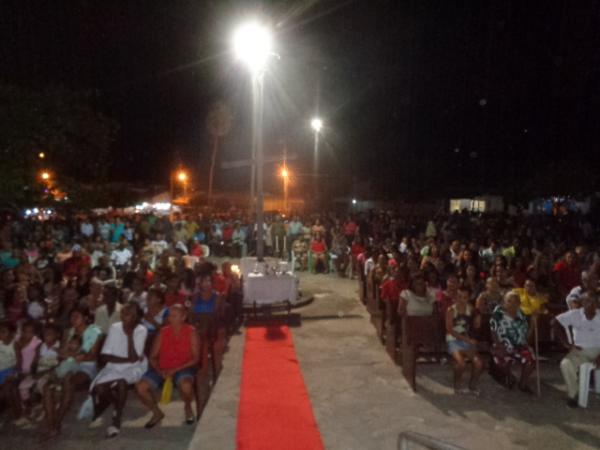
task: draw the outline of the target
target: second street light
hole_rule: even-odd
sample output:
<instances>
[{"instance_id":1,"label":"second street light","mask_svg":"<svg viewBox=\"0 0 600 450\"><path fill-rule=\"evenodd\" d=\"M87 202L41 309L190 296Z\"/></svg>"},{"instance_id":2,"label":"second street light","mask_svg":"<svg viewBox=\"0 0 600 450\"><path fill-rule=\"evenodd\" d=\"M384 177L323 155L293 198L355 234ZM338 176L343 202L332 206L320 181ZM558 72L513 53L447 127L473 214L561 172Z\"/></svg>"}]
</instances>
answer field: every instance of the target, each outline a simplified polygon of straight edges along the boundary
<instances>
[{"instance_id":1,"label":"second street light","mask_svg":"<svg viewBox=\"0 0 600 450\"><path fill-rule=\"evenodd\" d=\"M264 255L264 205L263 180L263 77L267 61L272 52L272 37L268 28L256 22L249 22L239 27L235 32L233 38L233 48L236 58L247 66L251 75L252 87L253 118L252 147L252 161L256 168L256 190L257 194L256 205L257 242L256 255L258 260L262 262ZM252 180L252 192L255 184ZM251 178L254 178L254 169Z\"/></svg>"},{"instance_id":2,"label":"second street light","mask_svg":"<svg viewBox=\"0 0 600 450\"><path fill-rule=\"evenodd\" d=\"M289 174L290 176L289 171L286 165L284 165L281 171L281 176L283 180L283 190L284 196L283 209L286 214L288 213L288 192Z\"/></svg>"},{"instance_id":3,"label":"second street light","mask_svg":"<svg viewBox=\"0 0 600 450\"><path fill-rule=\"evenodd\" d=\"M314 144L313 167L313 180L315 192L315 200L318 206L319 182L318 184L319 170L319 134L323 126L323 122L321 118L315 116L311 121L311 127L314 132Z\"/></svg>"}]
</instances>

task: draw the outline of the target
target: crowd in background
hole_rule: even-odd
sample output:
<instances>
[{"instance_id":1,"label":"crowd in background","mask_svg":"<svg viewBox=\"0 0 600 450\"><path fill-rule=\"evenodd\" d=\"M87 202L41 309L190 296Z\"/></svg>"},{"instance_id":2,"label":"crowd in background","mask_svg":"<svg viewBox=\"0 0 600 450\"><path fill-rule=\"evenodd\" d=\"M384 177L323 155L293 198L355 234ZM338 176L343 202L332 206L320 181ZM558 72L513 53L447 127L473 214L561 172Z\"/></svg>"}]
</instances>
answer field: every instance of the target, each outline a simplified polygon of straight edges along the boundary
<instances>
[{"instance_id":1,"label":"crowd in background","mask_svg":"<svg viewBox=\"0 0 600 450\"><path fill-rule=\"evenodd\" d=\"M145 426L152 429L163 417L156 394L168 379L177 387L184 402L185 423L193 423L194 374L206 361L206 344L214 335L217 321L223 321L233 333L241 318L241 287L238 275L227 262L219 270L205 259L209 255L239 257L255 253L257 227L249 214L213 214L112 216L35 219L6 219L0 231L0 395L15 419L42 411L48 437L57 436L78 387L86 386L90 395L79 415L96 419L111 404L115 409L107 436L119 434L129 385L135 385L137 394L153 415ZM397 303L398 314L417 315L439 313L446 329L449 351L455 359L457 393L463 390L460 383L467 357L475 360L469 390L477 393L476 381L482 369L469 328L478 326L482 315L488 316L499 339L494 359L499 363L515 361L523 366L519 387L526 392L533 359L527 343L528 317L584 306L588 308L597 293L600 262L597 224L577 214L559 216L455 213L431 216L374 211L357 214L272 215L264 224L266 254L292 261L295 269L360 278L379 289L384 300Z\"/></svg>"}]
</instances>

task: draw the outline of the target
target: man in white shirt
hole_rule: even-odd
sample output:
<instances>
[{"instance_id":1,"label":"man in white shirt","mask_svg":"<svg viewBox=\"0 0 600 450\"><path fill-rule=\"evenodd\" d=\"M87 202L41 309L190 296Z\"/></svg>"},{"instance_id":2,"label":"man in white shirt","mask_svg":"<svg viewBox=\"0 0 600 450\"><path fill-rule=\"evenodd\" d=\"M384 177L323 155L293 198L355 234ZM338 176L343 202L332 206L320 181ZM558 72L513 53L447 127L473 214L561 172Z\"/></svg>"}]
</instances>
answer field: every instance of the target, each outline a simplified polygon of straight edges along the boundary
<instances>
[{"instance_id":1,"label":"man in white shirt","mask_svg":"<svg viewBox=\"0 0 600 450\"><path fill-rule=\"evenodd\" d=\"M80 230L81 234L87 238L90 238L94 233L94 227L87 218L81 223L80 228Z\"/></svg>"},{"instance_id":2,"label":"man in white shirt","mask_svg":"<svg viewBox=\"0 0 600 450\"><path fill-rule=\"evenodd\" d=\"M107 285L104 289L102 298L103 304L96 309L94 323L101 329L104 334L108 333L111 326L121 320L120 313L121 313L122 305L117 301L120 293L116 287L112 285Z\"/></svg>"},{"instance_id":3,"label":"man in white shirt","mask_svg":"<svg viewBox=\"0 0 600 450\"><path fill-rule=\"evenodd\" d=\"M566 302L569 309L575 309L581 307L581 297L585 291L597 292L598 288L598 278L597 274L593 271L583 271L581 277L581 285L574 287L566 297Z\"/></svg>"},{"instance_id":4,"label":"man in white shirt","mask_svg":"<svg viewBox=\"0 0 600 450\"><path fill-rule=\"evenodd\" d=\"M600 315L597 311L596 297L588 292L581 296L582 308L571 310L557 316L553 324L560 341L570 350L566 357L561 361L560 368L567 387L568 399L566 404L570 407L577 407L578 379L578 371L581 364L590 362L600 366ZM573 330L572 338L567 336L568 332L570 335L569 326Z\"/></svg>"},{"instance_id":5,"label":"man in white shirt","mask_svg":"<svg viewBox=\"0 0 600 450\"><path fill-rule=\"evenodd\" d=\"M126 245L126 241L121 240L118 247L111 253L111 261L118 270L128 265L133 255L130 249Z\"/></svg>"}]
</instances>

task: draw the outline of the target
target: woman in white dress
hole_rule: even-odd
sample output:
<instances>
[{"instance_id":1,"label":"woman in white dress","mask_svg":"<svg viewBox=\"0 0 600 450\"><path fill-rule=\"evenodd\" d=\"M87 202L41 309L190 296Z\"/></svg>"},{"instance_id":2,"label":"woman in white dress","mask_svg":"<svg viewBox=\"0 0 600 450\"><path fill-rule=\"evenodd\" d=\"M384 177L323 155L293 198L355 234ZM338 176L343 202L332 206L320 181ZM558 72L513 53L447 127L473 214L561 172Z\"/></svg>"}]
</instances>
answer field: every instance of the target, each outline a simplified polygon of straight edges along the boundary
<instances>
[{"instance_id":1,"label":"woman in white dress","mask_svg":"<svg viewBox=\"0 0 600 450\"><path fill-rule=\"evenodd\" d=\"M107 437L113 437L118 435L120 431L122 414L127 398L128 385L137 383L148 368L147 359L144 354L145 343L147 336L147 329L140 323L142 315L139 306L133 302L129 302L121 309L121 322L116 323L111 326L101 352L101 358L106 364L93 381L90 388L94 406L94 419L100 416L112 402L114 409L112 424L107 431Z\"/></svg>"}]
</instances>

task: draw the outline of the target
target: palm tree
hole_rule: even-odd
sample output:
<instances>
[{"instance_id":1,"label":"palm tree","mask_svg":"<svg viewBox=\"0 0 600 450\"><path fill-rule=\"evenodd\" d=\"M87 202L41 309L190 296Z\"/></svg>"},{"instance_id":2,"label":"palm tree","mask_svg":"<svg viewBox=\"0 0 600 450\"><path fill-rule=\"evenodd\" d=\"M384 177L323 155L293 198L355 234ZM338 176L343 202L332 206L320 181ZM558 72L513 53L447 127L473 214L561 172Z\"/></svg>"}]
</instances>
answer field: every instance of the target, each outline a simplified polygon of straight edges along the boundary
<instances>
[{"instance_id":1,"label":"palm tree","mask_svg":"<svg viewBox=\"0 0 600 450\"><path fill-rule=\"evenodd\" d=\"M228 134L231 128L233 118L229 108L223 101L218 101L211 107L206 120L206 127L208 132L212 139L212 145L213 145L208 188L208 203L211 204L212 198L212 193L216 156L221 139Z\"/></svg>"}]
</instances>

